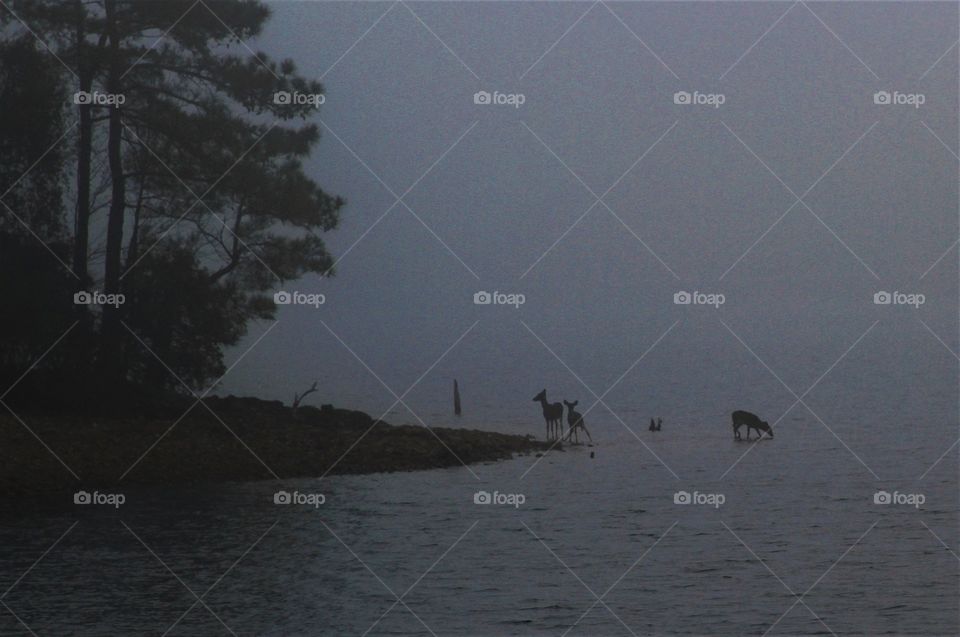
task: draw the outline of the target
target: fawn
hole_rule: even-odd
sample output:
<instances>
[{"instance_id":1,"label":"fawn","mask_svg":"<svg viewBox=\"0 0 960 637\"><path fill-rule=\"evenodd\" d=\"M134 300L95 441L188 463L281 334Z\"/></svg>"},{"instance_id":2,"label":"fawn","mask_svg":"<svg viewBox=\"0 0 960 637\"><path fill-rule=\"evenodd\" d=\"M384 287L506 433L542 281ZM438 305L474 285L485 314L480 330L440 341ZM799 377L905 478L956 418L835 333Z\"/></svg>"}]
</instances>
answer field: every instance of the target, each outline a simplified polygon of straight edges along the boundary
<instances>
[{"instance_id":1,"label":"fawn","mask_svg":"<svg viewBox=\"0 0 960 637\"><path fill-rule=\"evenodd\" d=\"M592 437L585 426L582 415L573 408L578 404L578 401L568 402L564 399L564 403L568 409L568 422L569 428L567 436L576 436L577 443L579 443L578 429L582 429L587 435L591 443L592 441Z\"/></svg>"}]
</instances>

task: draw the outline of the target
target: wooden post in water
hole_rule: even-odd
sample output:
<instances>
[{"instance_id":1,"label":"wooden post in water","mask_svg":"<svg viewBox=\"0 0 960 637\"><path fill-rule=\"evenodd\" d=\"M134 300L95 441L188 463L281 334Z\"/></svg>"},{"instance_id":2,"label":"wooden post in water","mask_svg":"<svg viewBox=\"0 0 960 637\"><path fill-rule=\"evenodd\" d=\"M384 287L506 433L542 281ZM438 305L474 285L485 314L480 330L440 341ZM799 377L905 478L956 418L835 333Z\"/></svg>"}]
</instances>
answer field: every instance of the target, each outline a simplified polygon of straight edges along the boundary
<instances>
[{"instance_id":1,"label":"wooden post in water","mask_svg":"<svg viewBox=\"0 0 960 637\"><path fill-rule=\"evenodd\" d=\"M460 397L457 380L455 378L454 383L454 412L457 417L461 416L461 404Z\"/></svg>"}]
</instances>

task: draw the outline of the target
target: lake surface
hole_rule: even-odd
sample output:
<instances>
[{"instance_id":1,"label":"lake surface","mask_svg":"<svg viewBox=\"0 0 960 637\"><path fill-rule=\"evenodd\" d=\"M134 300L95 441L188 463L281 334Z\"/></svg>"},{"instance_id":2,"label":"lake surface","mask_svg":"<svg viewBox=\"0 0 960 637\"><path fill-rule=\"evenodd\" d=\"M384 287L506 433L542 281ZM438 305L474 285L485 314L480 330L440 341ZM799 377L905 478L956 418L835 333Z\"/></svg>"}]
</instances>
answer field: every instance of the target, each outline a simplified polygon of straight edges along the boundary
<instances>
[{"instance_id":1,"label":"lake surface","mask_svg":"<svg viewBox=\"0 0 960 637\"><path fill-rule=\"evenodd\" d=\"M590 389L605 398L602 405L561 369L562 390L547 389L550 400L577 399L595 443L492 464L399 474L351 476L173 489L123 489L123 506L74 505L68 493L60 500L4 510L0 552L5 594L0 591L0 634L35 634L321 635L764 635L954 635L960 632L960 561L958 554L957 360L927 332L895 323L875 327L848 352L868 323L833 343L810 341L810 347L786 349L761 341L755 350L770 366L769 371L731 336L725 347L699 348L691 331L653 351L609 392L620 371ZM530 399L541 388L515 383L510 401L493 399L504 378L477 368L461 383L465 416L454 419L448 383L431 375L406 400L416 414L394 408L387 421L485 428L544 436L540 407ZM737 407L756 411L773 425L775 439L749 442L733 440L729 413ZM323 493L324 504L274 504L278 489L305 500ZM652 416L664 417L662 432L646 431ZM877 505L874 495L882 489L898 502ZM502 503L475 504L481 490ZM679 490L697 502L674 503ZM491 377L487 387L470 379Z\"/></svg>"},{"instance_id":2,"label":"lake surface","mask_svg":"<svg viewBox=\"0 0 960 637\"><path fill-rule=\"evenodd\" d=\"M704 400L702 418L679 423L667 417L660 433L646 431L647 414L632 413L628 405L612 406L624 424L601 406L585 412L596 444L473 467L387 475L347 476L174 490L127 490L121 508L47 503L5 514L0 549L4 587L1 634L67 634L278 635L563 635L670 635L957 634L959 614L957 447L944 456L956 436L956 393L946 361L931 355L912 381L884 386L893 401L901 390L926 404L926 415L904 430L884 400L874 400L864 386L857 401L849 397L859 383L849 367L804 399L823 421L799 404L773 426L777 437L754 444L733 441L728 419ZM531 403L504 417L498 428L542 434L538 406ZM299 495L323 493L323 505L273 504L280 488ZM520 504L475 504L478 490L507 501ZM882 488L905 503L875 504L873 495ZM675 493L682 490L704 503L675 504Z\"/></svg>"}]
</instances>

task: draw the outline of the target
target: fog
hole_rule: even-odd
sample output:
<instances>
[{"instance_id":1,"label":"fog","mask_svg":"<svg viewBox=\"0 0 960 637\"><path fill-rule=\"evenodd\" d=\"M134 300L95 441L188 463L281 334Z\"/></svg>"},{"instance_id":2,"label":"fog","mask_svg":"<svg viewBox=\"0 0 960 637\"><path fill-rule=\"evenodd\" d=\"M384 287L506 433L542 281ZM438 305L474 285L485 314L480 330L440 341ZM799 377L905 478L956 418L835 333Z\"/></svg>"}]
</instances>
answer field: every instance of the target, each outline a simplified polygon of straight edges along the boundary
<instances>
[{"instance_id":1,"label":"fog","mask_svg":"<svg viewBox=\"0 0 960 637\"><path fill-rule=\"evenodd\" d=\"M600 394L631 368L621 384L624 405L656 391L630 379L652 364L662 382L690 377L699 355L719 371L734 358L779 389L772 370L799 393L871 328L867 343L949 360L957 348L957 105L956 5L931 3L457 3L274 3L268 30L249 47L294 60L305 76L323 79L327 98L314 119L324 135L309 165L321 186L348 199L340 227L325 237L337 260L335 278L287 282L281 289L324 294L323 306L282 306L275 324L252 325L248 337L227 356L232 367L217 391L285 400L319 379L318 401L380 413L421 378L406 401L415 412L448 396L454 376L474 405L524 401L545 386ZM875 305L879 290L924 296L921 307ZM720 307L674 304L679 290L723 296ZM474 304L477 291L524 295L522 306ZM475 104L476 92L499 93L506 104ZM705 103L675 104L677 91Z\"/></svg>"}]
</instances>

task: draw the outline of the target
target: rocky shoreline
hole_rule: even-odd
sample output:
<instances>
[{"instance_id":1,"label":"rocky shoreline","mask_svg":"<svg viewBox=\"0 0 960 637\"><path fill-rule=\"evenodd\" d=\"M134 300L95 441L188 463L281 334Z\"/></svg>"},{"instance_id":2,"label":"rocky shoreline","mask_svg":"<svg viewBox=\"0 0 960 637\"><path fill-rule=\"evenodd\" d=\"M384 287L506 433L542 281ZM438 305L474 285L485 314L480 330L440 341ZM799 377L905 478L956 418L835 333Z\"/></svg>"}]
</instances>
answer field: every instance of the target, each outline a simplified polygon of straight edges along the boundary
<instances>
[{"instance_id":1,"label":"rocky shoreline","mask_svg":"<svg viewBox=\"0 0 960 637\"><path fill-rule=\"evenodd\" d=\"M105 417L50 415L18 411L19 419L8 413L0 416L0 493L13 497L80 488L113 487L120 485L162 485L318 477L325 474L358 474L433 469L506 459L518 454L543 452L549 445L531 437L465 429L431 428L375 422L368 414L329 406L292 409L280 403L248 398L206 398L178 421L178 415Z\"/></svg>"}]
</instances>

